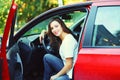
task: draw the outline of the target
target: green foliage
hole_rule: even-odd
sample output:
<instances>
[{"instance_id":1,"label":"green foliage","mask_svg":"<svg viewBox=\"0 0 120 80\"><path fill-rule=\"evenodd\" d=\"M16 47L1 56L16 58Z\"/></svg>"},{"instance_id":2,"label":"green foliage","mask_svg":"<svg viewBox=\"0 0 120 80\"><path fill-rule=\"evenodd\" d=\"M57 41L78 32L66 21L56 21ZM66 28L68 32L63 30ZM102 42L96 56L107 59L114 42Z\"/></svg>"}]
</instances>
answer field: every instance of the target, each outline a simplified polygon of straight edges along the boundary
<instances>
[{"instance_id":1,"label":"green foliage","mask_svg":"<svg viewBox=\"0 0 120 80\"><path fill-rule=\"evenodd\" d=\"M7 18L10 7L12 1L10 0L0 0L0 36L2 36L2 35L6 21L6 17Z\"/></svg>"},{"instance_id":2,"label":"green foliage","mask_svg":"<svg viewBox=\"0 0 120 80\"><path fill-rule=\"evenodd\" d=\"M14 1L18 4L17 19L17 23L16 21L17 26L16 30L18 30L20 28L26 23L41 13L51 8L59 6L58 5L57 0L50 0L52 1L48 0L16 0ZM0 7L0 37L3 33L3 32L6 21L8 14L12 1L13 0L0 0L0 4L1 2Z\"/></svg>"},{"instance_id":3,"label":"green foliage","mask_svg":"<svg viewBox=\"0 0 120 80\"><path fill-rule=\"evenodd\" d=\"M40 14L41 13L49 9L57 6L57 4L54 4L50 3L50 0L17 0L16 3L18 3L19 7L18 5L18 14L17 19L18 23L17 21L17 27L18 29L22 26L27 22L29 21Z\"/></svg>"}]
</instances>

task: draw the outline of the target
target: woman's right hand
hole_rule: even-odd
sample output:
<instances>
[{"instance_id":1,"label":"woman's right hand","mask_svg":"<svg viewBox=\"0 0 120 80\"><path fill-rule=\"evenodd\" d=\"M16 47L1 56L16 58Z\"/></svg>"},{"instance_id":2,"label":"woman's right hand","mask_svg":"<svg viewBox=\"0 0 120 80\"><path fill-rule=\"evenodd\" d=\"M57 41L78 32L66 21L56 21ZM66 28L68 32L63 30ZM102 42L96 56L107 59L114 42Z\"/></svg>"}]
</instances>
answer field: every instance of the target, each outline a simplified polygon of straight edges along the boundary
<instances>
[{"instance_id":1,"label":"woman's right hand","mask_svg":"<svg viewBox=\"0 0 120 80\"><path fill-rule=\"evenodd\" d=\"M59 75L54 75L52 76L51 76L50 80L54 80L59 77L57 76Z\"/></svg>"},{"instance_id":2,"label":"woman's right hand","mask_svg":"<svg viewBox=\"0 0 120 80\"><path fill-rule=\"evenodd\" d=\"M47 30L42 30L42 31L39 37L40 43L42 43L43 38L44 40L44 35L47 34Z\"/></svg>"}]
</instances>

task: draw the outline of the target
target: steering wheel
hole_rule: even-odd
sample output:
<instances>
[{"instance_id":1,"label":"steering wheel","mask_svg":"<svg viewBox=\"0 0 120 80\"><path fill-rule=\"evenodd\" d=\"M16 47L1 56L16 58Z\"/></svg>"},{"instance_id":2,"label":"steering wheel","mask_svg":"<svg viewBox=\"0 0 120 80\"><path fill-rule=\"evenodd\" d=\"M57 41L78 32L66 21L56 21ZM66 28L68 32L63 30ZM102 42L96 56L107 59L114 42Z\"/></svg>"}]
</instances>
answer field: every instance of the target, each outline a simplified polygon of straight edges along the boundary
<instances>
[{"instance_id":1,"label":"steering wheel","mask_svg":"<svg viewBox=\"0 0 120 80\"><path fill-rule=\"evenodd\" d=\"M59 58L60 58L58 47L59 46L55 46L58 45L56 43L52 44L50 44L50 39L47 34L44 36L44 39L42 41L43 46L47 53L53 54L54 55Z\"/></svg>"},{"instance_id":2,"label":"steering wheel","mask_svg":"<svg viewBox=\"0 0 120 80\"><path fill-rule=\"evenodd\" d=\"M48 53L52 52L51 51L50 47L51 48L50 44L50 40L47 34L46 35L45 33L44 38L42 41L43 46L46 52Z\"/></svg>"}]
</instances>

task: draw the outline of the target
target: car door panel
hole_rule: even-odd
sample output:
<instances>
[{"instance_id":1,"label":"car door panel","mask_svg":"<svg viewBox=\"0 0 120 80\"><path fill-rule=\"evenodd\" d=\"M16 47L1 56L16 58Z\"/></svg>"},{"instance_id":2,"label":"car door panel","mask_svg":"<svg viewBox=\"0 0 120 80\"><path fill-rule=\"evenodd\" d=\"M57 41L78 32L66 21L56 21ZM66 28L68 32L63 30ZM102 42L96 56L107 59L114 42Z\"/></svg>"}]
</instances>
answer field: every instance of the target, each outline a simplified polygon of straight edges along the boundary
<instances>
[{"instance_id":1,"label":"car door panel","mask_svg":"<svg viewBox=\"0 0 120 80\"><path fill-rule=\"evenodd\" d=\"M73 73L77 73L75 74L75 80L79 79L86 80L97 80L95 79L102 80L111 80L116 79L114 80L118 79L116 80L120 79L119 75L120 73L120 68L119 70L120 65L119 60L120 62L120 56L119 52L120 53L119 49L104 49L104 48L99 49L93 48L95 49L91 48L87 48L85 49L81 49L78 55L77 62L76 61L75 72ZM80 75L76 75L76 74L80 73L78 74Z\"/></svg>"},{"instance_id":2,"label":"car door panel","mask_svg":"<svg viewBox=\"0 0 120 80\"><path fill-rule=\"evenodd\" d=\"M11 47L7 53L7 58L9 67L10 77L11 80L22 80L23 74L23 68L22 61L20 55L19 46L18 48L17 42L15 45Z\"/></svg>"}]
</instances>

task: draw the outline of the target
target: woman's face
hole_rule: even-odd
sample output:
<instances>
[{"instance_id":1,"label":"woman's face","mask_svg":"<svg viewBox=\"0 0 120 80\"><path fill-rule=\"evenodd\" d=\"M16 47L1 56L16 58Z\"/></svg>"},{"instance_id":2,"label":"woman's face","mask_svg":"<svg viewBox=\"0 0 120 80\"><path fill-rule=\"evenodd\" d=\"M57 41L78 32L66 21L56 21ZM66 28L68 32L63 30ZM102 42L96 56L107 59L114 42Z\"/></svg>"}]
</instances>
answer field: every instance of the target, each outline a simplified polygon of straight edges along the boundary
<instances>
[{"instance_id":1,"label":"woman's face","mask_svg":"<svg viewBox=\"0 0 120 80\"><path fill-rule=\"evenodd\" d=\"M51 30L51 31L54 35L59 37L62 33L63 31L63 30L60 24L58 23L60 22L55 21L51 22L50 26Z\"/></svg>"}]
</instances>

